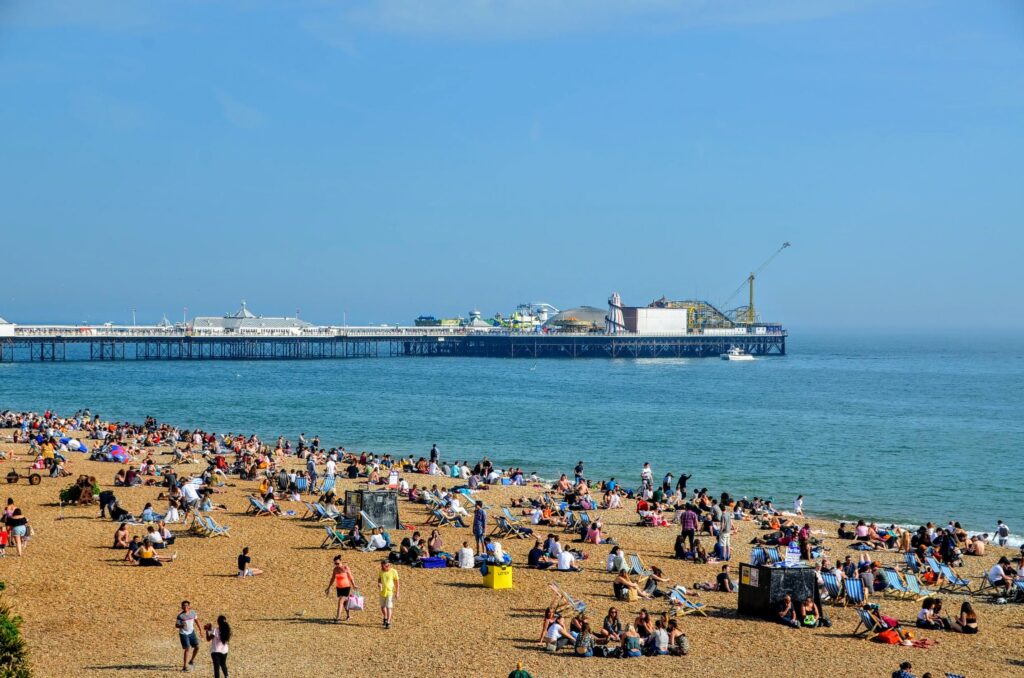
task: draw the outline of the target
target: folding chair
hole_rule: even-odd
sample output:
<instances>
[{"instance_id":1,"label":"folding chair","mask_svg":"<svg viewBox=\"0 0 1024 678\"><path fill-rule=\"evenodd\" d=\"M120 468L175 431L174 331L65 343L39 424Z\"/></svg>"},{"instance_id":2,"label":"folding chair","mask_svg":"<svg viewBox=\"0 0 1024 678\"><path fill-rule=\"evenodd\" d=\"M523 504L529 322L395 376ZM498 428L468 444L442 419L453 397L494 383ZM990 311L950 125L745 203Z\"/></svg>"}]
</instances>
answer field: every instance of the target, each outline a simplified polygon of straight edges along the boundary
<instances>
[{"instance_id":1,"label":"folding chair","mask_svg":"<svg viewBox=\"0 0 1024 678\"><path fill-rule=\"evenodd\" d=\"M837 575L831 572L822 572L822 577L826 591L832 604L837 605L841 604L843 597L843 591L840 585Z\"/></svg>"},{"instance_id":2,"label":"folding chair","mask_svg":"<svg viewBox=\"0 0 1024 678\"><path fill-rule=\"evenodd\" d=\"M630 567L629 573L639 576L644 577L650 576L652 572L647 568L644 565L638 554L629 555Z\"/></svg>"},{"instance_id":3,"label":"folding chair","mask_svg":"<svg viewBox=\"0 0 1024 678\"><path fill-rule=\"evenodd\" d=\"M871 611L861 608L857 608L857 612L859 617L859 622L853 633L856 637L862 635L866 637L870 640L876 637L882 629L882 625L879 619L874 616ZM862 632L858 631L863 628Z\"/></svg>"},{"instance_id":4,"label":"folding chair","mask_svg":"<svg viewBox=\"0 0 1024 678\"><path fill-rule=\"evenodd\" d=\"M962 593L972 594L969 586L971 581L961 577L950 567L944 564L940 564L940 570L942 577L939 592Z\"/></svg>"},{"instance_id":5,"label":"folding chair","mask_svg":"<svg viewBox=\"0 0 1024 678\"><path fill-rule=\"evenodd\" d=\"M694 613L706 616L703 603L696 603L688 600L683 592L677 588L673 588L669 593L668 598L672 608L670 614L673 616L680 613L685 616Z\"/></svg>"},{"instance_id":6,"label":"folding chair","mask_svg":"<svg viewBox=\"0 0 1024 678\"><path fill-rule=\"evenodd\" d=\"M847 603L855 605L862 605L865 601L865 592L863 582L858 578L846 578L843 580L845 592L845 599Z\"/></svg>"},{"instance_id":7,"label":"folding chair","mask_svg":"<svg viewBox=\"0 0 1024 678\"><path fill-rule=\"evenodd\" d=\"M907 587L901 579L898 572L893 568L886 567L881 570L886 582L886 587L883 592L886 596L894 596L898 598L905 598L912 595Z\"/></svg>"},{"instance_id":8,"label":"folding chair","mask_svg":"<svg viewBox=\"0 0 1024 678\"><path fill-rule=\"evenodd\" d=\"M548 586L555 593L551 606L556 612L566 607L570 608L580 615L586 611L586 604L579 600L574 599L561 589L557 583L551 582Z\"/></svg>"},{"instance_id":9,"label":"folding chair","mask_svg":"<svg viewBox=\"0 0 1024 678\"><path fill-rule=\"evenodd\" d=\"M340 548L344 546L346 540L346 536L340 533L331 526L325 526L326 536L321 544L320 548L325 549L329 549L336 546Z\"/></svg>"}]
</instances>

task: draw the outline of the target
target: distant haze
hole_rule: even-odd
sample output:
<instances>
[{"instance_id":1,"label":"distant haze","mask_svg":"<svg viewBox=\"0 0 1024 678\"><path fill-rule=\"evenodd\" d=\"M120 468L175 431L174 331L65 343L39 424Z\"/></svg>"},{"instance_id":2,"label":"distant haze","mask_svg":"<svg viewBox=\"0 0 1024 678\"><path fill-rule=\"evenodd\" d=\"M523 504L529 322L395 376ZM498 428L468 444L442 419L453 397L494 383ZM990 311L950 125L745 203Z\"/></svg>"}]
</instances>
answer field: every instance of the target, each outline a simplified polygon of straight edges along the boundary
<instances>
[{"instance_id":1,"label":"distant haze","mask_svg":"<svg viewBox=\"0 0 1024 678\"><path fill-rule=\"evenodd\" d=\"M300 316L319 323L410 323L416 315L508 314L521 302L603 306L613 290L631 305L665 296L723 302L784 240L794 243L758 277L757 304L763 318L805 328L900 328L1024 327L1024 235L1024 8L1017 2L700 1L426 2L153 3L9 1L0 6L0 239L0 316L15 322L131 322L133 307L139 323L233 311L244 298L256 314Z\"/></svg>"}]
</instances>

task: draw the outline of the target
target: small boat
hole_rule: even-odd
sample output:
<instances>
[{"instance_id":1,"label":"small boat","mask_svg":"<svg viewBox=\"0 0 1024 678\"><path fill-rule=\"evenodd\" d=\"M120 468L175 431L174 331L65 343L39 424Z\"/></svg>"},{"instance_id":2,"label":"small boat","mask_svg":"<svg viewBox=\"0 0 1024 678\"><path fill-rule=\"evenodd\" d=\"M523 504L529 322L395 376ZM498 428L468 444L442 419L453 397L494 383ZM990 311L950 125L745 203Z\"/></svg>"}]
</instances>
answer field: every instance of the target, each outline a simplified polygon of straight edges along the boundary
<instances>
[{"instance_id":1,"label":"small boat","mask_svg":"<svg viewBox=\"0 0 1024 678\"><path fill-rule=\"evenodd\" d=\"M747 353L737 346L731 346L727 353L720 354L720 358L724 360L737 361L750 361L755 360L753 356Z\"/></svg>"}]
</instances>

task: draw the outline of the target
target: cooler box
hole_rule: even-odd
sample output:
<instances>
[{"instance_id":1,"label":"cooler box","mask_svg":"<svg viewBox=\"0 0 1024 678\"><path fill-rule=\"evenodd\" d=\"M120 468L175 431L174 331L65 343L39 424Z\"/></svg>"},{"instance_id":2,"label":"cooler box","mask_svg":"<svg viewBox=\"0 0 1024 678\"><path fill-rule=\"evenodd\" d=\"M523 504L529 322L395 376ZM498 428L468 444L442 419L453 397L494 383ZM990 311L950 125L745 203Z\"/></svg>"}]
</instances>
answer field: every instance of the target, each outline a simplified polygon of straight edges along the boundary
<instances>
[{"instance_id":1,"label":"cooler box","mask_svg":"<svg viewBox=\"0 0 1024 678\"><path fill-rule=\"evenodd\" d=\"M512 573L512 566L500 565L487 564L488 571L483 577L483 583L484 587L494 589L509 589L513 588Z\"/></svg>"},{"instance_id":2,"label":"cooler box","mask_svg":"<svg viewBox=\"0 0 1024 678\"><path fill-rule=\"evenodd\" d=\"M446 568L446 562L443 557L429 557L421 559L421 566L425 569Z\"/></svg>"}]
</instances>

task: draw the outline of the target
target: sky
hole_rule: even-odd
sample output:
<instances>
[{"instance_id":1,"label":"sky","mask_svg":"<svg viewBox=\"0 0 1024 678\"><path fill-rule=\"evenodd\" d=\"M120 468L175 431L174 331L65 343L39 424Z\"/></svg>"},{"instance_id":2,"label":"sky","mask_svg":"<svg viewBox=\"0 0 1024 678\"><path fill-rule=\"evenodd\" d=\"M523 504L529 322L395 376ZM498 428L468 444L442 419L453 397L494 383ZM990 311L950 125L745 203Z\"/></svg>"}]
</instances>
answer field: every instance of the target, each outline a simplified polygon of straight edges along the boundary
<instances>
[{"instance_id":1,"label":"sky","mask_svg":"<svg viewBox=\"0 0 1024 678\"><path fill-rule=\"evenodd\" d=\"M0 13L0 315L13 322L130 322L135 308L138 323L233 311L243 298L257 314L295 315L320 323L409 323L418 315L508 314L519 302L604 306L613 290L634 306L659 298L702 298L732 308L744 300L729 295L786 240L793 244L758 275L757 306L762 318L795 327L893 329L1024 326L1024 3L822 0L531 0L191 2L4 0Z\"/></svg>"}]
</instances>

